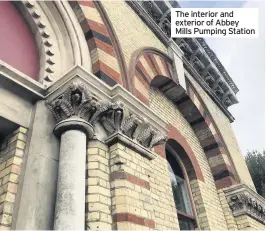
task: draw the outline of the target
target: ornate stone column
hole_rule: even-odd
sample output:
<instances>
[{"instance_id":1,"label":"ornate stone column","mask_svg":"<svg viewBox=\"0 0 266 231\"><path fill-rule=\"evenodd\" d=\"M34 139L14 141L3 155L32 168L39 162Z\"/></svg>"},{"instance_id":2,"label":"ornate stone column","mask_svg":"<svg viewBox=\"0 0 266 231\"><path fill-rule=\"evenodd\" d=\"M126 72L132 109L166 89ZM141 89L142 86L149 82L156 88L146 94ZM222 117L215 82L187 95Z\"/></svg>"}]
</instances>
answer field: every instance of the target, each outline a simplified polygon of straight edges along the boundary
<instances>
[{"instance_id":1,"label":"ornate stone column","mask_svg":"<svg viewBox=\"0 0 266 231\"><path fill-rule=\"evenodd\" d=\"M167 138L164 134L156 128L145 118L134 113L120 102L100 101L90 93L82 83L71 83L60 96L52 100L46 102L46 106L51 110L57 122L54 129L54 134L61 138L58 176L56 206L55 210L54 227L55 230L85 230L85 180L86 148L87 140L95 136L100 135L102 141L109 145L117 143L122 143L136 151L149 159L153 159L157 156L152 150L153 147L165 142ZM96 130L99 131L94 135L94 128L97 122Z\"/></svg>"},{"instance_id":2,"label":"ornate stone column","mask_svg":"<svg viewBox=\"0 0 266 231\"><path fill-rule=\"evenodd\" d=\"M97 110L99 105L82 84L72 83L61 96L50 102L46 102L47 107L51 110L57 122L54 131L55 135L61 137L60 152L58 177L57 190L56 206L55 210L54 227L55 230L84 230L85 220L85 182L86 148L87 139L92 138L94 131L92 123L89 119Z\"/></svg>"}]
</instances>

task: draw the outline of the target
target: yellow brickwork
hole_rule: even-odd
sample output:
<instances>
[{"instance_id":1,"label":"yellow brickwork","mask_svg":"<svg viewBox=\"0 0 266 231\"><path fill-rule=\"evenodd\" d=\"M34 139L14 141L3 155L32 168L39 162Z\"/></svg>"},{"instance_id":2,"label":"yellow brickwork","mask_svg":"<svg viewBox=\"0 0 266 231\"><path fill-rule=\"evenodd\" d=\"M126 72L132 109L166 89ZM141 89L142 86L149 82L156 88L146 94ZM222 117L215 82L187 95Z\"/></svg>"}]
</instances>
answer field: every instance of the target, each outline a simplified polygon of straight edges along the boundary
<instances>
[{"instance_id":1,"label":"yellow brickwork","mask_svg":"<svg viewBox=\"0 0 266 231\"><path fill-rule=\"evenodd\" d=\"M86 228L92 230L112 230L112 222L110 206L111 206L111 200L110 185L109 176L110 172L109 167L109 158L108 147L104 144L98 141L92 141L94 140L88 142L87 155L87 164L86 173L87 171L86 185L87 189L86 190Z\"/></svg>"},{"instance_id":2,"label":"yellow brickwork","mask_svg":"<svg viewBox=\"0 0 266 231\"><path fill-rule=\"evenodd\" d=\"M228 229L229 230L238 230L236 222L231 210L228 203L224 193L223 189L219 189L218 192L221 204L226 221Z\"/></svg>"},{"instance_id":3,"label":"yellow brickwork","mask_svg":"<svg viewBox=\"0 0 266 231\"><path fill-rule=\"evenodd\" d=\"M196 200L195 206L197 211L197 215L199 219L199 224L201 229L219 229L223 230L227 229L227 227L223 212L218 195L212 174L207 159L201 146L194 132L189 124L175 105L170 102L159 90L152 88L150 90L150 108L158 115L163 119L177 128L182 135L184 136L191 148L195 154L205 180L205 182L191 182L192 191L195 202ZM192 189L195 187L195 190Z\"/></svg>"},{"instance_id":4,"label":"yellow brickwork","mask_svg":"<svg viewBox=\"0 0 266 231\"><path fill-rule=\"evenodd\" d=\"M114 214L129 213L135 215L144 219L155 221L154 212L154 204L153 195L152 191L146 188L129 181L125 179L117 179L111 182L112 204L112 213ZM150 180L153 176L153 169L151 163L148 159L143 157L139 154L127 147L121 144L117 143L110 147L110 165L112 173L119 172L124 172L146 182L150 182ZM116 227L114 228L125 230L132 229L149 230L149 227L130 222L117 222ZM172 226L165 226L169 229L174 227ZM165 222L166 224L167 218Z\"/></svg>"},{"instance_id":5,"label":"yellow brickwork","mask_svg":"<svg viewBox=\"0 0 266 231\"><path fill-rule=\"evenodd\" d=\"M188 74L187 75L187 76L197 91L203 101L206 105L211 115L214 120L214 122L217 126L226 144L233 162L237 172L239 176L242 183L245 183L251 187L255 189L254 185L247 167L243 156L239 148L236 138L229 120L226 116L221 110L201 87L193 78L193 77Z\"/></svg>"},{"instance_id":6,"label":"yellow brickwork","mask_svg":"<svg viewBox=\"0 0 266 231\"><path fill-rule=\"evenodd\" d=\"M261 223L250 217L246 215L242 215L235 218L238 228L238 230L265 230L265 226Z\"/></svg>"},{"instance_id":7,"label":"yellow brickwork","mask_svg":"<svg viewBox=\"0 0 266 231\"><path fill-rule=\"evenodd\" d=\"M151 189L153 201L153 206L155 218L156 225L157 229L161 230L174 229L179 229L179 226L177 216L176 209L172 192L172 189L170 180L170 176L166 159L161 157L162 156L158 156L153 160L151 161L152 167L151 165L152 174L150 179Z\"/></svg>"},{"instance_id":8,"label":"yellow brickwork","mask_svg":"<svg viewBox=\"0 0 266 231\"><path fill-rule=\"evenodd\" d=\"M252 230L265 230L265 225L250 217L248 217L249 222Z\"/></svg>"},{"instance_id":9,"label":"yellow brickwork","mask_svg":"<svg viewBox=\"0 0 266 231\"><path fill-rule=\"evenodd\" d=\"M27 135L27 129L20 127L5 139L2 145L2 149L0 153L0 215L0 230L9 230L12 223L13 209L16 197L21 169L23 161L24 151L26 143Z\"/></svg>"},{"instance_id":10,"label":"yellow brickwork","mask_svg":"<svg viewBox=\"0 0 266 231\"><path fill-rule=\"evenodd\" d=\"M141 48L148 47L153 47L158 49L163 52L167 53L167 48L163 44L149 28L142 20L132 9L126 2L122 1L102 1L103 6L105 9L121 46L121 50L124 56L127 67L128 66L132 56L135 51ZM122 20L126 17L126 20Z\"/></svg>"}]
</instances>

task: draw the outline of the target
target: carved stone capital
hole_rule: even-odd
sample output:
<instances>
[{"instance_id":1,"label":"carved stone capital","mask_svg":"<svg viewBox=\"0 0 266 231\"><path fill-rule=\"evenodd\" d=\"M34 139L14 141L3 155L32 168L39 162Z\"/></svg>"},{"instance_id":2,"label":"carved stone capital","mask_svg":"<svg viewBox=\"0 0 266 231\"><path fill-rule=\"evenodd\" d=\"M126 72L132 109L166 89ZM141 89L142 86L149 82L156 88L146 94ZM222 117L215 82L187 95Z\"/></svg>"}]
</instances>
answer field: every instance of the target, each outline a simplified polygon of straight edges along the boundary
<instances>
[{"instance_id":1,"label":"carved stone capital","mask_svg":"<svg viewBox=\"0 0 266 231\"><path fill-rule=\"evenodd\" d=\"M247 186L243 184L240 184L235 186L229 187L230 188L224 190L230 208L231 208L232 212L235 217L246 214L259 221L262 223L265 223L265 203L264 198L263 198L256 193L256 192L252 190Z\"/></svg>"},{"instance_id":2,"label":"carved stone capital","mask_svg":"<svg viewBox=\"0 0 266 231\"><path fill-rule=\"evenodd\" d=\"M83 130L91 137L93 132L92 131L96 124L100 124L104 129L107 135L106 142L114 139L116 135L126 137L128 138L122 140L132 141L136 148L136 145L140 146L149 152L155 146L166 142L167 136L165 135L150 124L147 119L133 113L119 101L113 103L106 100L100 100L90 93L84 83L72 82L61 95L54 99L46 102L46 106L50 109L53 114L57 124L54 130L55 134L59 134L63 131L68 128Z\"/></svg>"},{"instance_id":3,"label":"carved stone capital","mask_svg":"<svg viewBox=\"0 0 266 231\"><path fill-rule=\"evenodd\" d=\"M131 112L119 102L118 102L113 105L113 109L102 116L99 121L105 129L108 135L106 139L106 143L111 143L118 140L130 146L140 152L147 157L152 159L151 150L154 146L164 143L167 139L167 136L153 127L147 120L148 119L138 116Z\"/></svg>"}]
</instances>

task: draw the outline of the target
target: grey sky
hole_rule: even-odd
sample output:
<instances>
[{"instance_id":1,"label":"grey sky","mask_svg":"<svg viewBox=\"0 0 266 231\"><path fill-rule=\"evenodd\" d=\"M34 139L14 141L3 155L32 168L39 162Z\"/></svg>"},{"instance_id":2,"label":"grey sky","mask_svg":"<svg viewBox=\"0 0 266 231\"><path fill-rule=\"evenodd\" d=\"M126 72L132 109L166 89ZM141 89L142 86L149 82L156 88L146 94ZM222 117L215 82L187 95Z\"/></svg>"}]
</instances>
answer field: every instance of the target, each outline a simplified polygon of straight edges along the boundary
<instances>
[{"instance_id":1,"label":"grey sky","mask_svg":"<svg viewBox=\"0 0 266 231\"><path fill-rule=\"evenodd\" d=\"M234 7L259 8L260 19L259 32L259 38L240 38L236 39L232 38L211 38L206 40L211 48L212 48L227 70L231 77L237 85L239 89L237 96L239 103L230 107L229 110L235 118L235 122L232 125L233 127L242 152L244 154L249 150L255 149L262 150L265 146L265 79L265 14L264 1L257 1L252 0L248 1L218 1L193 2L189 1L181 2L181 7L207 7L211 8L228 7L232 8Z\"/></svg>"}]
</instances>

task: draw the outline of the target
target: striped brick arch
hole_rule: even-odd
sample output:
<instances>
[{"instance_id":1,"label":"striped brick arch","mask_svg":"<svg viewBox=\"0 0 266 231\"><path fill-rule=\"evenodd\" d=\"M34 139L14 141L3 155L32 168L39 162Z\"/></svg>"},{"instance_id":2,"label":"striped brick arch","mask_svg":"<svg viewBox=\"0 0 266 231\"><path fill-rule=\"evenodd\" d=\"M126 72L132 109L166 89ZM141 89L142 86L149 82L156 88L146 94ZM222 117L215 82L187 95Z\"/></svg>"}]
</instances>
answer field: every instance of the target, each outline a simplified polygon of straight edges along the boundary
<instances>
[{"instance_id":1,"label":"striped brick arch","mask_svg":"<svg viewBox=\"0 0 266 231\"><path fill-rule=\"evenodd\" d=\"M188 97L184 97L179 100L176 104L179 109L190 124L196 135L199 140L202 147L208 160L216 185L218 189L230 186L237 183L236 179L236 175L233 167L231 163L229 155L225 148L224 142L219 134L217 129L206 107L195 90L192 85L187 82L187 87Z\"/></svg>"},{"instance_id":2,"label":"striped brick arch","mask_svg":"<svg viewBox=\"0 0 266 231\"><path fill-rule=\"evenodd\" d=\"M92 70L94 74L108 84L108 85L113 86L117 83L123 85L118 61L113 42L111 38L110 34L98 10L94 1L69 1L70 4L80 24L85 36L89 50L92 61Z\"/></svg>"},{"instance_id":3,"label":"striped brick arch","mask_svg":"<svg viewBox=\"0 0 266 231\"><path fill-rule=\"evenodd\" d=\"M209 162L216 185L218 189L230 186L236 183L236 179L234 171L220 136L217 132L216 128L212 121L208 111L201 101L198 95L196 95L194 90L191 85L188 85L187 93L176 81L172 69L172 62L167 56L160 53L149 50L141 53L132 63L135 63L135 68L132 73L133 85L133 91L136 97L149 106L149 90L150 86L156 87L175 104L193 129L202 147ZM162 148L158 151L163 152L164 148ZM170 128L172 125L168 124Z\"/></svg>"},{"instance_id":4,"label":"striped brick arch","mask_svg":"<svg viewBox=\"0 0 266 231\"><path fill-rule=\"evenodd\" d=\"M162 53L158 51L148 49L138 54L135 58L130 66L134 66L134 71L131 75L133 89L132 90L134 95L136 95L142 101L148 105L149 102L148 97L150 84L153 78L157 76L165 76L170 79L173 79L172 65L172 61L166 56Z\"/></svg>"}]
</instances>

